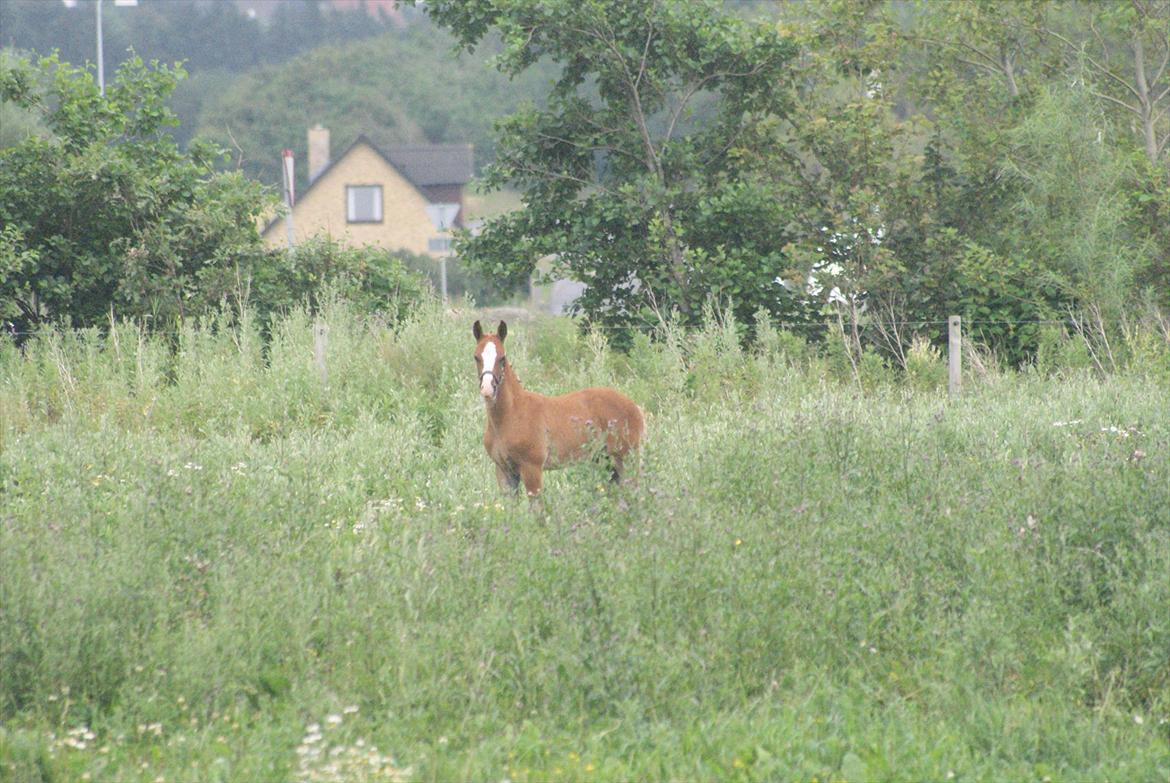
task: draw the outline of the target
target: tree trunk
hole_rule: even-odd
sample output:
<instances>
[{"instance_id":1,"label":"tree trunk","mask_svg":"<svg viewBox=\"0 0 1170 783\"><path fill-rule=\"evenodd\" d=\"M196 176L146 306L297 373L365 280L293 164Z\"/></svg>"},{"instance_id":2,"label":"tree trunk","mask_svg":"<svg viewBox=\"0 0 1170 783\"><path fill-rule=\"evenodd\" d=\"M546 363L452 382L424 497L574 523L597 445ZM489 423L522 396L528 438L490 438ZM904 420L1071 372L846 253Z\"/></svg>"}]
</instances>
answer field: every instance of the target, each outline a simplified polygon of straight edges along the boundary
<instances>
[{"instance_id":1,"label":"tree trunk","mask_svg":"<svg viewBox=\"0 0 1170 783\"><path fill-rule=\"evenodd\" d=\"M1144 47L1139 35L1135 35L1132 44L1134 54L1135 84L1139 100L1140 116L1146 154L1152 163L1157 161L1158 155L1158 148L1154 116L1154 108L1150 96L1144 57Z\"/></svg>"},{"instance_id":2,"label":"tree trunk","mask_svg":"<svg viewBox=\"0 0 1170 783\"><path fill-rule=\"evenodd\" d=\"M1001 50L1002 55L1001 60L1002 69L1008 85L1009 93L1013 99L1019 98L1020 92L1015 78L1014 67L1011 55L1005 50Z\"/></svg>"}]
</instances>

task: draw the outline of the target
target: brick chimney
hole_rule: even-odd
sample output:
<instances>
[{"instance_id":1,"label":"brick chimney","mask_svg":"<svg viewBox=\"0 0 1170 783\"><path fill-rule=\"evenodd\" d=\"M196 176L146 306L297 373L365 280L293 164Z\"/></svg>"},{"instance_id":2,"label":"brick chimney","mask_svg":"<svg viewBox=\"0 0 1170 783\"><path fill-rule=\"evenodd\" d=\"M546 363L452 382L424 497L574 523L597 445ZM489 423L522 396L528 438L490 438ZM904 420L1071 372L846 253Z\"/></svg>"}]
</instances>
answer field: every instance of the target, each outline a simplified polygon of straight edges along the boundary
<instances>
[{"instance_id":1,"label":"brick chimney","mask_svg":"<svg viewBox=\"0 0 1170 783\"><path fill-rule=\"evenodd\" d=\"M309 182L312 183L324 169L330 165L330 131L319 124L308 130L308 166Z\"/></svg>"}]
</instances>

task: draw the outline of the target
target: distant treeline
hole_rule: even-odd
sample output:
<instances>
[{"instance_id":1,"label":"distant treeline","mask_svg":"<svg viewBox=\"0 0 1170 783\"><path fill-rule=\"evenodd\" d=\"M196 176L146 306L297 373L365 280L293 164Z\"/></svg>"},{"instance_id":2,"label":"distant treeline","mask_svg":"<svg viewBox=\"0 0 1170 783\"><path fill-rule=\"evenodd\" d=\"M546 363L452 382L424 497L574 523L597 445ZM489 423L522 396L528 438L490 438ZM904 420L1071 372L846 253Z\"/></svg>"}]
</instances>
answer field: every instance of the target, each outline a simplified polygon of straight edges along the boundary
<instances>
[{"instance_id":1,"label":"distant treeline","mask_svg":"<svg viewBox=\"0 0 1170 783\"><path fill-rule=\"evenodd\" d=\"M431 24L424 13L404 4L393 18L359 9L334 9L315 0L282 0L267 19L249 18L234 2L198 0L142 0L137 8L117 7L107 0L103 12L105 74L108 82L132 51L145 62L182 63L188 75L171 94L170 105L180 123L167 131L184 147L197 135L212 138L232 151L233 166L270 185L279 184L279 151L289 146L303 160L306 128L319 122L331 128L338 152L363 133L382 146L404 143L472 143L480 166L494 154L493 123L525 101L539 102L552 73L546 66L510 80L486 64L500 46L491 39L475 52L453 57L454 38ZM0 5L0 46L43 56L57 50L61 61L92 68L96 56L93 0L80 0L75 8L41 0L4 0ZM30 120L8 109L0 145L14 143Z\"/></svg>"},{"instance_id":2,"label":"distant treeline","mask_svg":"<svg viewBox=\"0 0 1170 783\"><path fill-rule=\"evenodd\" d=\"M404 6L395 21L375 11L324 8L315 0L280 0L267 20L249 16L234 3L221 0L143 0L137 7L119 7L108 1L103 4L104 68L108 77L134 53L147 62L154 60L169 64L181 61L191 76L174 97L174 107L181 121L173 133L180 143L188 142L195 130L206 98L221 92L240 75L260 67L280 64L322 45L359 40L394 30L394 22L424 19L422 14ZM0 3L0 46L48 55L56 50L62 60L79 65L96 62L94 0L79 0L72 9L57 1L35 0L5 0Z\"/></svg>"},{"instance_id":3,"label":"distant treeline","mask_svg":"<svg viewBox=\"0 0 1170 783\"><path fill-rule=\"evenodd\" d=\"M189 71L222 70L241 72L263 65L279 63L323 44L372 36L391 27L390 18L363 10L323 9L316 0L281 0L267 21L247 15L233 2L194 0L144 0L136 7L119 7L108 1L103 6L104 65L111 70L127 58L130 47L146 61L156 59L168 63L184 60ZM4 0L0 7L0 45L48 54L57 49L62 60L79 64L96 59L94 0L78 0L76 7L68 8L62 3L42 0Z\"/></svg>"}]
</instances>

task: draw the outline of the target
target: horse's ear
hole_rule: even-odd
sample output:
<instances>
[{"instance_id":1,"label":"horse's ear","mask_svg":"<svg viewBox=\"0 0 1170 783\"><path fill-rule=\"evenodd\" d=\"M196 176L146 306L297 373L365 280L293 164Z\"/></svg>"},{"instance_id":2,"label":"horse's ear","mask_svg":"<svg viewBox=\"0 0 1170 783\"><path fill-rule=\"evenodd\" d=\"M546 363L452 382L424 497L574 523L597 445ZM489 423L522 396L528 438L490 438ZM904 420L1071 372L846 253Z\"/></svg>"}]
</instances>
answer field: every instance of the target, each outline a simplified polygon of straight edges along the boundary
<instances>
[{"instance_id":1,"label":"horse's ear","mask_svg":"<svg viewBox=\"0 0 1170 783\"><path fill-rule=\"evenodd\" d=\"M473 323L473 335L477 341L481 338L483 333L481 325L479 319Z\"/></svg>"},{"instance_id":2,"label":"horse's ear","mask_svg":"<svg viewBox=\"0 0 1170 783\"><path fill-rule=\"evenodd\" d=\"M498 326L497 331L497 335L501 342L506 338L507 332L507 327L506 322L501 320Z\"/></svg>"}]
</instances>

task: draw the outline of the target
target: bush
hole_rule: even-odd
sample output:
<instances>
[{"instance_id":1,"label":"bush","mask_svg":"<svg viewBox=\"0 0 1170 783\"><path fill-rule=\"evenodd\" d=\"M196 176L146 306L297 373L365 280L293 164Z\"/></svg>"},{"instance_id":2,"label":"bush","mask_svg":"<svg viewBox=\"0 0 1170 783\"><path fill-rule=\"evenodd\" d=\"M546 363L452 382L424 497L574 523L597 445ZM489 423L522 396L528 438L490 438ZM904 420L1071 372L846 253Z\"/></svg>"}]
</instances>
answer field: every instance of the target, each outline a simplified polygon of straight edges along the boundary
<instances>
[{"instance_id":1,"label":"bush","mask_svg":"<svg viewBox=\"0 0 1170 783\"><path fill-rule=\"evenodd\" d=\"M261 186L234 172L216 173L215 166L226 159L223 150L199 141L182 153L166 130L177 121L165 102L185 72L132 58L123 64L103 97L88 72L50 57L33 64L16 58L0 61L0 97L38 115L46 134L29 136L0 152L0 223L5 227L0 247L0 314L19 331L26 331L43 322L69 322L80 327L106 323L112 312L165 324L216 309L264 255L255 223L272 199Z\"/></svg>"},{"instance_id":2,"label":"bush","mask_svg":"<svg viewBox=\"0 0 1170 783\"><path fill-rule=\"evenodd\" d=\"M893 382L894 375L885 358L877 351L868 347L862 351L858 361L858 376L864 389L871 390Z\"/></svg>"},{"instance_id":3,"label":"bush","mask_svg":"<svg viewBox=\"0 0 1170 783\"><path fill-rule=\"evenodd\" d=\"M915 336L907 353L905 365L906 379L911 387L920 390L930 391L943 387L947 380L947 369L940 350L925 337Z\"/></svg>"},{"instance_id":4,"label":"bush","mask_svg":"<svg viewBox=\"0 0 1170 783\"><path fill-rule=\"evenodd\" d=\"M777 329L773 324L768 310L760 309L755 315L755 334L754 347L757 355L767 362L781 363L792 368L800 368L806 363L813 351L807 340L788 330Z\"/></svg>"},{"instance_id":5,"label":"bush","mask_svg":"<svg viewBox=\"0 0 1170 783\"><path fill-rule=\"evenodd\" d=\"M265 324L276 314L302 304L315 311L326 296L347 301L360 313L384 315L391 322L399 320L405 312L429 294L425 278L408 268L408 264L417 264L417 257L405 252L394 252L371 246L349 248L327 237L319 237L301 244L293 250L283 249L270 251L254 269L247 298Z\"/></svg>"},{"instance_id":6,"label":"bush","mask_svg":"<svg viewBox=\"0 0 1170 783\"><path fill-rule=\"evenodd\" d=\"M1163 381L1170 381L1170 321L1155 310L1151 310L1147 316L1136 323L1126 327L1124 341L1127 354L1127 368L1134 372L1145 374Z\"/></svg>"}]
</instances>

